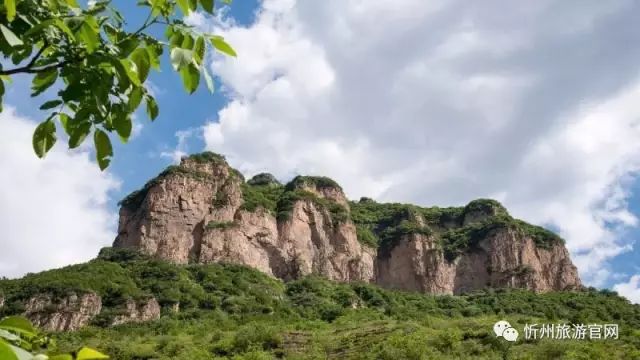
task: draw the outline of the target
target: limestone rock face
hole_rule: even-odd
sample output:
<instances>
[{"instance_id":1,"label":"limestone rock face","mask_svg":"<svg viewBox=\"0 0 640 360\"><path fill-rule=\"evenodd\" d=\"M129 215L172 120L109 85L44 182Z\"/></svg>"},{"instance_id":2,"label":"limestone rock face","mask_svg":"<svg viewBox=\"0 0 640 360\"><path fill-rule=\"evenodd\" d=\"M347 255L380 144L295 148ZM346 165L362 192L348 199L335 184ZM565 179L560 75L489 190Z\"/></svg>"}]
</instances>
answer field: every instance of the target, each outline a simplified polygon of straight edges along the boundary
<instances>
[{"instance_id":1,"label":"limestone rock face","mask_svg":"<svg viewBox=\"0 0 640 360\"><path fill-rule=\"evenodd\" d=\"M25 304L25 311L24 315L28 318L38 327L47 331L59 332L60 331L71 331L76 330L88 324L91 319L100 313L102 306L101 297L94 293L87 293L83 294L71 294L63 298L54 300L52 296L48 294L41 294L31 297Z\"/></svg>"},{"instance_id":2,"label":"limestone rock face","mask_svg":"<svg viewBox=\"0 0 640 360\"><path fill-rule=\"evenodd\" d=\"M319 208L310 201L301 201L295 203L290 219L278 222L275 217L263 209L252 212L239 210L233 224L227 228L205 229L200 254L199 263L222 262L246 265L283 279L291 279L310 274L318 274L337 281L361 280L368 281L373 279L374 251L360 244L355 236L355 230L352 223L334 224L326 210Z\"/></svg>"},{"instance_id":3,"label":"limestone rock face","mask_svg":"<svg viewBox=\"0 0 640 360\"><path fill-rule=\"evenodd\" d=\"M125 206L121 207L119 232L113 246L136 248L147 254L178 263L196 262L201 263L221 262L246 265L283 279L290 279L313 273L323 275L332 280L345 281L355 280L370 281L374 278L374 265L375 251L358 243L353 223L335 221L327 209L308 199L301 199L293 203L291 212L287 218L278 220L272 213L261 207L252 212L242 209L242 181L225 162L213 162L201 163L186 157L174 173L165 176L147 188L135 208ZM341 189L328 187L316 187L305 185L299 189L324 200L333 202L348 209L348 202Z\"/></svg>"},{"instance_id":4,"label":"limestone rock face","mask_svg":"<svg viewBox=\"0 0 640 360\"><path fill-rule=\"evenodd\" d=\"M478 246L449 262L438 249L437 243L433 237L422 235L408 235L386 254L379 256L377 266L378 276L377 283L383 287L437 294L459 294L482 288L522 288L540 292L556 290L571 290L579 288L581 284L576 268L572 263L565 247L561 245L554 245L547 249L536 246L532 239L514 230L500 229L479 242Z\"/></svg>"},{"instance_id":5,"label":"limestone rock face","mask_svg":"<svg viewBox=\"0 0 640 360\"><path fill-rule=\"evenodd\" d=\"M114 317L111 325L114 326L127 323L141 323L156 320L160 318L161 307L155 298L151 298L141 301L136 301L131 299L127 300L123 313Z\"/></svg>"},{"instance_id":6,"label":"limestone rock face","mask_svg":"<svg viewBox=\"0 0 640 360\"><path fill-rule=\"evenodd\" d=\"M333 222L328 211L320 208L311 201L302 201L295 204L290 218L278 224L280 239L283 252L289 259L290 266L283 272L276 274L279 278L290 279L311 274L317 274L332 280L343 281L370 281L374 279L374 265L375 251L359 243L356 236L355 226L349 221L337 224Z\"/></svg>"},{"instance_id":7,"label":"limestone rock face","mask_svg":"<svg viewBox=\"0 0 640 360\"><path fill-rule=\"evenodd\" d=\"M375 283L387 288L410 290L436 294L457 294L487 287L515 287L541 291L572 289L581 286L579 277L562 242L540 245L535 231L524 232L507 224L518 224L499 203L489 200L473 201L463 209L441 209L436 212L417 214L411 212L403 219L391 219L388 226L398 226L399 232L387 233L377 227L378 235L385 235L386 243L377 250L360 242L350 211L350 204L339 186L329 179L298 177L284 187L268 174L261 174L247 182L217 154L184 158L179 166L172 167L122 202L118 235L113 246L137 249L148 255L178 263L231 263L249 266L275 277L287 280L310 274L317 274L336 281L361 281ZM474 243L456 253L453 258L445 253L443 240L452 230L474 235ZM273 186L281 192L271 205L262 197L258 207L246 199L244 192L250 186ZM485 227L494 219L508 219L504 226Z\"/></svg>"},{"instance_id":8,"label":"limestone rock face","mask_svg":"<svg viewBox=\"0 0 640 360\"><path fill-rule=\"evenodd\" d=\"M147 188L141 196L139 208L132 209L126 206L121 207L118 234L114 246L137 248L149 254L178 263L187 263L191 259L198 257L205 226L209 221L231 221L240 203L241 196L238 178L232 177L228 165L211 162L200 162L186 158L181 164L155 184ZM217 199L216 194L225 194L225 199ZM219 206L212 206L218 200Z\"/></svg>"}]
</instances>

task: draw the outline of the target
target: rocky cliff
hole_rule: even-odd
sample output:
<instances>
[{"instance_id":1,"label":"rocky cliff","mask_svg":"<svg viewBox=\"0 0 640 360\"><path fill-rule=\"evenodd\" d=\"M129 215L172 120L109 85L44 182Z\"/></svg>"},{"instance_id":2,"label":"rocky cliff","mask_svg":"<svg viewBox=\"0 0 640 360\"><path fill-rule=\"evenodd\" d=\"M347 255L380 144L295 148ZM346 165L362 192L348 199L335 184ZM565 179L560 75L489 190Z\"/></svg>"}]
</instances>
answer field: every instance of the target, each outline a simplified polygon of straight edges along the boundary
<instances>
[{"instance_id":1,"label":"rocky cliff","mask_svg":"<svg viewBox=\"0 0 640 360\"><path fill-rule=\"evenodd\" d=\"M80 294L72 293L60 298L56 298L50 294L43 293L33 296L26 301L24 315L30 319L37 327L50 331L67 331L76 330L88 324L90 320L99 314L102 308L101 297L94 293L90 293Z\"/></svg>"},{"instance_id":2,"label":"rocky cliff","mask_svg":"<svg viewBox=\"0 0 640 360\"><path fill-rule=\"evenodd\" d=\"M348 201L338 184L325 177L297 177L284 186L268 174L261 174L247 181L218 154L204 153L184 158L179 166L172 166L121 202L119 230L113 246L137 249L148 255L178 263L201 263L222 262L246 265L276 277L287 280L310 274L317 274L332 280L372 282L385 287L439 294L454 294L490 287L515 287L541 291L573 289L581 286L577 272L561 239L549 231L512 218L500 204L491 200L476 200L464 207L442 208L424 208L403 204L383 204L364 198L357 202Z\"/></svg>"},{"instance_id":3,"label":"rocky cliff","mask_svg":"<svg viewBox=\"0 0 640 360\"><path fill-rule=\"evenodd\" d=\"M157 300L152 297L136 301L128 298L123 305L103 312L103 299L94 292L77 293L73 292L64 295L54 294L43 292L30 297L23 302L24 310L23 315L30 319L36 326L44 330L57 332L62 331L74 331L83 327L103 316L102 325L113 326L128 323L137 323L155 320L159 319L161 310Z\"/></svg>"}]
</instances>

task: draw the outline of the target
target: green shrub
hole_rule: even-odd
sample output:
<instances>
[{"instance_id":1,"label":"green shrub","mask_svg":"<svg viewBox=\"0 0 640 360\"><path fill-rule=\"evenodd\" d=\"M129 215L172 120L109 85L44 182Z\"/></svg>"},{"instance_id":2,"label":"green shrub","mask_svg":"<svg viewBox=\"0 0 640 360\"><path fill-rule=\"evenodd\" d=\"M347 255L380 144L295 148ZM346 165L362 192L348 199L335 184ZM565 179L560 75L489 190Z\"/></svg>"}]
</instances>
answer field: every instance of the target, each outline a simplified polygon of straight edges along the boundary
<instances>
[{"instance_id":1,"label":"green shrub","mask_svg":"<svg viewBox=\"0 0 640 360\"><path fill-rule=\"evenodd\" d=\"M240 226L237 222L233 221L210 221L206 226L207 229L216 229L225 230L233 228Z\"/></svg>"},{"instance_id":2,"label":"green shrub","mask_svg":"<svg viewBox=\"0 0 640 360\"><path fill-rule=\"evenodd\" d=\"M206 163L223 164L221 163L227 164L225 156L209 151L199 153L190 155L186 157L186 158L194 161L198 163Z\"/></svg>"},{"instance_id":3,"label":"green shrub","mask_svg":"<svg viewBox=\"0 0 640 360\"><path fill-rule=\"evenodd\" d=\"M333 201L320 197L310 191L299 189L289 190L285 190L280 197L276 206L277 210L277 220L285 220L289 219L293 211L295 203L299 201L309 201L320 208L328 210L331 216L331 219L334 225L345 222L349 219L349 211L343 206Z\"/></svg>"},{"instance_id":4,"label":"green shrub","mask_svg":"<svg viewBox=\"0 0 640 360\"><path fill-rule=\"evenodd\" d=\"M285 191L292 191L304 188L305 187L314 187L318 189L329 188L333 188L342 191L342 189L340 185L332 179L327 177L319 176L297 176L285 185Z\"/></svg>"},{"instance_id":5,"label":"green shrub","mask_svg":"<svg viewBox=\"0 0 640 360\"><path fill-rule=\"evenodd\" d=\"M379 240L376 235L372 232L370 228L364 225L360 224L356 224L356 233L358 241L362 244L375 248L379 245Z\"/></svg>"},{"instance_id":6,"label":"green shrub","mask_svg":"<svg viewBox=\"0 0 640 360\"><path fill-rule=\"evenodd\" d=\"M256 183L243 183L241 186L243 197L243 203L240 209L243 209L252 212L258 208L262 208L275 215L277 211L277 206L279 198L281 197L284 191L284 187L282 185L275 183Z\"/></svg>"},{"instance_id":7,"label":"green shrub","mask_svg":"<svg viewBox=\"0 0 640 360\"><path fill-rule=\"evenodd\" d=\"M282 186L282 185L272 174L268 173L259 173L251 178L251 179L247 181L247 184L253 186L264 186L268 185L277 186Z\"/></svg>"},{"instance_id":8,"label":"green shrub","mask_svg":"<svg viewBox=\"0 0 640 360\"><path fill-rule=\"evenodd\" d=\"M142 189L134 191L118 202L118 206L129 209L133 211L140 208L150 189L159 184L165 179L171 176L176 175L186 176L201 181L205 181L211 179L211 175L206 173L186 168L180 165L171 165L154 178L147 182Z\"/></svg>"}]
</instances>

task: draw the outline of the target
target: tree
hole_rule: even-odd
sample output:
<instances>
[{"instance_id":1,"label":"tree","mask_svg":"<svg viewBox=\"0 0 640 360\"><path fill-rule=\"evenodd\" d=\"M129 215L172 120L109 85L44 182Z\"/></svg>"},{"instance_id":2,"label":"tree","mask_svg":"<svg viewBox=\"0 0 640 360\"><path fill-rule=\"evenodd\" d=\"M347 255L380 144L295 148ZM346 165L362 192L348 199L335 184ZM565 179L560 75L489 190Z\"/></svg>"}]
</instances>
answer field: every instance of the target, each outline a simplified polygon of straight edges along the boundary
<instances>
[{"instance_id":1,"label":"tree","mask_svg":"<svg viewBox=\"0 0 640 360\"><path fill-rule=\"evenodd\" d=\"M95 350L84 347L70 354L53 354L55 347L55 342L47 336L40 333L27 318L17 316L12 316L0 320L0 359L5 360L90 360L109 359L109 357Z\"/></svg>"},{"instance_id":2,"label":"tree","mask_svg":"<svg viewBox=\"0 0 640 360\"><path fill-rule=\"evenodd\" d=\"M44 96L46 90L59 88L54 98L45 100L40 109L48 111L48 117L36 127L33 137L33 148L38 157L43 158L57 141L56 128L60 125L69 138L68 148L78 148L92 133L98 166L103 170L108 166L113 155L111 136L116 136L126 143L132 132L132 115L144 101L147 114L152 121L157 118L159 111L156 101L145 85L150 70L159 70L162 53L168 49L173 69L180 74L184 87L189 94L198 88L202 76L211 92L214 88L213 80L204 63L207 52L213 49L230 56L236 56L235 50L219 36L201 33L181 20L181 16L201 8L210 14L214 14L214 0L139 0L137 6L148 8L148 18L134 30L125 29L125 19L109 0L91 1L84 8L78 4L78 0L3 0L0 10L0 51L15 67L7 68L0 63L0 112L5 88L15 74L32 75L32 97ZM167 41L161 41L149 33L152 27L163 27Z\"/></svg>"}]
</instances>

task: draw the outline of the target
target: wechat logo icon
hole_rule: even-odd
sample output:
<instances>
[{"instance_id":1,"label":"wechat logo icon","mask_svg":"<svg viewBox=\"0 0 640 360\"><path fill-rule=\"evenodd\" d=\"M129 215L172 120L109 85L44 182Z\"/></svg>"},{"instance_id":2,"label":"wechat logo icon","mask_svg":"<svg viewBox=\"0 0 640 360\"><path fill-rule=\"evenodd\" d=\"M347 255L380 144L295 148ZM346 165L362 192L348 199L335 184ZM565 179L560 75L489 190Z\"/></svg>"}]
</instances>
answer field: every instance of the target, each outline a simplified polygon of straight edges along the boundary
<instances>
[{"instance_id":1,"label":"wechat logo icon","mask_svg":"<svg viewBox=\"0 0 640 360\"><path fill-rule=\"evenodd\" d=\"M493 330L497 337L502 337L506 340L510 342L515 342L519 335L518 331L510 325L507 321L502 320L495 323L493 327Z\"/></svg>"}]
</instances>

